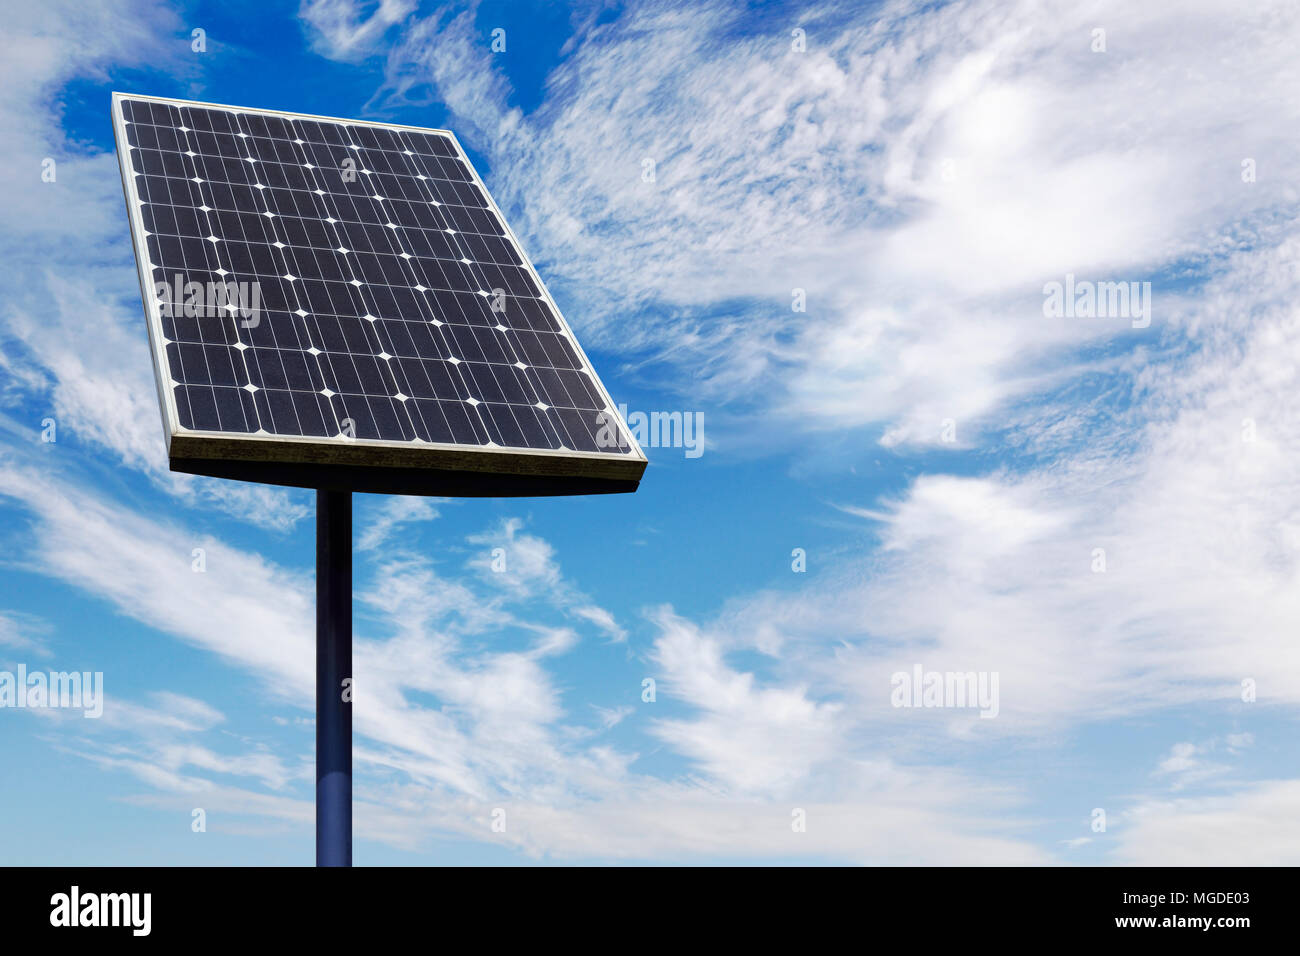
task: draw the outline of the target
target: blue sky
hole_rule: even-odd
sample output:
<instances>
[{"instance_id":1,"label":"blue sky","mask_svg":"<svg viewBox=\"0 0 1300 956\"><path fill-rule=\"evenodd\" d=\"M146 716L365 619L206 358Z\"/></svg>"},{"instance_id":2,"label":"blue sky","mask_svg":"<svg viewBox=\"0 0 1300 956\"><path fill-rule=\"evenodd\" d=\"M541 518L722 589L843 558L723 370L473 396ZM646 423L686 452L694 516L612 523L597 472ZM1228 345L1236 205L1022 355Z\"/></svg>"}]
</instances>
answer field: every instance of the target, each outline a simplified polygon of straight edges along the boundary
<instances>
[{"instance_id":1,"label":"blue sky","mask_svg":"<svg viewBox=\"0 0 1300 956\"><path fill-rule=\"evenodd\" d=\"M357 496L355 519L355 859L358 864L715 863L1300 863L1300 776L1295 721L1300 695L1300 521L1298 121L1292 62L1300 19L1288 3L1031 3L430 5L331 1L297 4L8 4L1 60L0 246L7 290L0 315L0 669L103 671L106 702L98 720L69 709L0 709L0 863L306 864L313 853L313 494L169 474L109 118L111 90L454 129L615 397L633 411L703 414L705 453L659 446L635 496L447 501ZM1150 283L1149 318L1047 316L1044 286L1067 281ZM894 707L895 673L996 674L997 716L966 707Z\"/></svg>"}]
</instances>

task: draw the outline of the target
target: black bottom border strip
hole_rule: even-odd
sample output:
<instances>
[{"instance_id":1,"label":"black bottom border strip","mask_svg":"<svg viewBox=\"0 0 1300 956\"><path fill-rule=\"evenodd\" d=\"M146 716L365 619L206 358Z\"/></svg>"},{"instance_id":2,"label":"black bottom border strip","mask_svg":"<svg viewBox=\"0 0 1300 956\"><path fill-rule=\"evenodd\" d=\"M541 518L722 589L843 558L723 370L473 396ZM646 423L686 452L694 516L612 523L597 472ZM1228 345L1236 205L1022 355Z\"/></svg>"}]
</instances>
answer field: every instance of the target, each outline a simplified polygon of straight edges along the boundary
<instances>
[{"instance_id":1,"label":"black bottom border strip","mask_svg":"<svg viewBox=\"0 0 1300 956\"><path fill-rule=\"evenodd\" d=\"M904 933L919 940L1016 941L1134 936L1150 940L1196 936L1224 942L1282 930L1292 922L1294 868L1040 868L841 868L589 867L428 869L94 868L0 868L0 911L6 941L65 936L174 941L267 938L336 940L354 933L379 934L442 923L486 941L516 935L612 941L610 930L677 941L693 935L712 937L783 934L807 943L844 935L864 942Z\"/></svg>"}]
</instances>

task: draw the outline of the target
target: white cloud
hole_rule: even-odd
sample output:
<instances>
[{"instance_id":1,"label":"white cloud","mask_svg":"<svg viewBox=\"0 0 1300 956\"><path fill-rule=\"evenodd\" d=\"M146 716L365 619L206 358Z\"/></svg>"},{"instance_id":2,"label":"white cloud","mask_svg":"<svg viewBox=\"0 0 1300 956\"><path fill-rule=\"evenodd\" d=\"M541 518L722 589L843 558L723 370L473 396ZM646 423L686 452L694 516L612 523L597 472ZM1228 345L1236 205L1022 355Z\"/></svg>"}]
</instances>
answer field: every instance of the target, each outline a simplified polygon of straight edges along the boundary
<instances>
[{"instance_id":1,"label":"white cloud","mask_svg":"<svg viewBox=\"0 0 1300 956\"><path fill-rule=\"evenodd\" d=\"M654 645L654 660L663 671L661 691L689 703L697 714L687 719L657 719L652 732L700 765L710 778L732 793L784 793L797 784L804 786L814 767L847 749L836 719L841 705L811 701L801 688L758 687L754 674L737 672L726 665L719 644L667 610L660 610L654 619L661 632Z\"/></svg>"},{"instance_id":2,"label":"white cloud","mask_svg":"<svg viewBox=\"0 0 1300 956\"><path fill-rule=\"evenodd\" d=\"M313 600L307 575L278 568L258 555L240 551L211 538L141 516L87 490L25 465L7 453L0 461L0 495L29 514L34 524L26 558L29 568L106 598L141 623L214 653L257 674L282 696L298 700L312 698L314 684ZM206 572L192 571L192 550L198 546L206 550Z\"/></svg>"},{"instance_id":3,"label":"white cloud","mask_svg":"<svg viewBox=\"0 0 1300 956\"><path fill-rule=\"evenodd\" d=\"M46 637L51 629L49 624L43 620L29 614L12 612L0 612L0 648L4 648L8 651L18 651L34 654L41 657L49 657L51 653L46 642Z\"/></svg>"},{"instance_id":4,"label":"white cloud","mask_svg":"<svg viewBox=\"0 0 1300 956\"><path fill-rule=\"evenodd\" d=\"M573 608L572 614L580 618L586 620L600 628L609 638L613 642L624 642L628 639L626 630L619 625L611 612L601 607L594 605L586 605Z\"/></svg>"},{"instance_id":5,"label":"white cloud","mask_svg":"<svg viewBox=\"0 0 1300 956\"><path fill-rule=\"evenodd\" d=\"M619 724L634 712L633 707L605 708L592 705L596 712L602 728L609 729Z\"/></svg>"},{"instance_id":6,"label":"white cloud","mask_svg":"<svg viewBox=\"0 0 1300 956\"><path fill-rule=\"evenodd\" d=\"M509 594L512 600L521 601L527 598L539 598L564 609L568 615L596 626L613 642L626 641L626 632L607 609L593 603L564 576L549 543L523 531L524 522L517 518L502 519L492 530L468 537L468 542L477 547L467 564L481 574L485 582Z\"/></svg>"},{"instance_id":7,"label":"white cloud","mask_svg":"<svg viewBox=\"0 0 1300 956\"><path fill-rule=\"evenodd\" d=\"M372 52L371 48L389 29L413 11L416 5L412 0L380 0L367 15L362 13L358 5L347 0L303 0L298 15L310 28L307 32L314 41L315 47L326 56L346 60L362 58Z\"/></svg>"},{"instance_id":8,"label":"white cloud","mask_svg":"<svg viewBox=\"0 0 1300 956\"><path fill-rule=\"evenodd\" d=\"M282 790L294 780L311 780L311 768L298 760L292 769L262 744L242 753L220 752L195 741L197 737L225 722L225 716L206 702L170 691L151 693L154 705L140 704L114 696L106 700L102 719L87 722L68 712L62 712L64 736L54 738L55 747L82 757L107 770L123 771L162 791L180 794L208 793L218 788L212 779L213 775L252 778L271 790Z\"/></svg>"},{"instance_id":9,"label":"white cloud","mask_svg":"<svg viewBox=\"0 0 1300 956\"><path fill-rule=\"evenodd\" d=\"M1138 866L1295 866L1300 859L1300 780L1263 781L1227 795L1143 802L1124 815L1124 824L1113 833L1119 844L1113 853L1116 862Z\"/></svg>"},{"instance_id":10,"label":"white cloud","mask_svg":"<svg viewBox=\"0 0 1300 956\"><path fill-rule=\"evenodd\" d=\"M1167 756L1160 760L1153 775L1156 779L1167 782L1171 790L1179 791L1220 778L1231 771L1232 765L1223 761L1223 757L1237 757L1245 750L1253 746L1254 738L1251 732L1227 735L1198 743L1185 741L1174 744Z\"/></svg>"},{"instance_id":11,"label":"white cloud","mask_svg":"<svg viewBox=\"0 0 1300 956\"><path fill-rule=\"evenodd\" d=\"M360 551L370 551L389 541L394 532L406 524L435 520L440 514L439 506L448 500L405 496L388 496L373 515L363 525L363 530L358 539L357 546Z\"/></svg>"}]
</instances>

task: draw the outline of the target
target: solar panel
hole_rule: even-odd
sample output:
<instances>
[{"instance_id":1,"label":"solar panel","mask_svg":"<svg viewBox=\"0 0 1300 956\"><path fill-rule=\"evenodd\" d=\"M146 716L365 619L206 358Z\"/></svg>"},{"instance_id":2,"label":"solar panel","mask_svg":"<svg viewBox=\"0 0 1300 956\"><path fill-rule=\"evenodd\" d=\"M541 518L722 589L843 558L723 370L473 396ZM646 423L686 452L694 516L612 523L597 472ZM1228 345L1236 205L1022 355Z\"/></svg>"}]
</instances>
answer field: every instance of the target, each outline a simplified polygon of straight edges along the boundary
<instances>
[{"instance_id":1,"label":"solar panel","mask_svg":"<svg viewBox=\"0 0 1300 956\"><path fill-rule=\"evenodd\" d=\"M171 467L175 470L302 486L435 494L544 494L634 490L647 462L585 354L455 137L446 131L114 93L114 128L155 363Z\"/></svg>"}]
</instances>

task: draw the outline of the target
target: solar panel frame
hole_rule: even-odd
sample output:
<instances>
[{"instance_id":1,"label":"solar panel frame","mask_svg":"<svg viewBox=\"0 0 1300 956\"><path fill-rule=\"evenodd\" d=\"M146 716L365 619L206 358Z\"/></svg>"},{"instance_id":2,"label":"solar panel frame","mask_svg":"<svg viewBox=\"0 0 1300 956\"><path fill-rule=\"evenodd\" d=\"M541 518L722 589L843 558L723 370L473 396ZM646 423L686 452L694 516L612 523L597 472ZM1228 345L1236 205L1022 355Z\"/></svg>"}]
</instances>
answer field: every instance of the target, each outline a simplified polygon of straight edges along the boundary
<instances>
[{"instance_id":1,"label":"solar panel frame","mask_svg":"<svg viewBox=\"0 0 1300 956\"><path fill-rule=\"evenodd\" d=\"M415 494L563 494L634 490L648 461L578 339L495 200L454 133L449 130L116 92L111 99L112 121L145 312L167 450L172 470L282 484ZM362 438L349 438L190 429L181 424L163 324L163 302L153 292L154 282L141 196L136 185L137 169L130 156L124 100L357 127L368 127L446 137L486 204L559 327L587 374L585 378L605 405L603 411L620 431L625 450L599 451Z\"/></svg>"}]
</instances>

